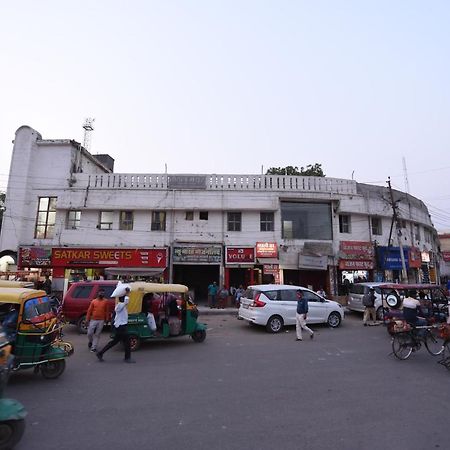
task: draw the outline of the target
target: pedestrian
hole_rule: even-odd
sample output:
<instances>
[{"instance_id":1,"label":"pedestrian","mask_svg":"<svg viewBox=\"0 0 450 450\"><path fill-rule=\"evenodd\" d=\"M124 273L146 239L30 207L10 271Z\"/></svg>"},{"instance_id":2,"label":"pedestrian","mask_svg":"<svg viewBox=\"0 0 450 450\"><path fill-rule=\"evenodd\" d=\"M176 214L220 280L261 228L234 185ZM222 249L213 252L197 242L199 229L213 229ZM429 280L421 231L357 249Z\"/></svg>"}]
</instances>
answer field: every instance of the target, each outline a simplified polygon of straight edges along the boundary
<instances>
[{"instance_id":1,"label":"pedestrian","mask_svg":"<svg viewBox=\"0 0 450 450\"><path fill-rule=\"evenodd\" d=\"M131 351L129 337L127 329L128 315L127 306L129 302L129 297L130 289L128 286L125 290L125 296L119 298L119 301L115 307L115 312L114 325L115 331L114 338L107 343L101 351L97 351L96 355L99 361L103 362L103 354L121 341L124 345L125 351L124 362L129 363L136 363L131 357Z\"/></svg>"},{"instance_id":2,"label":"pedestrian","mask_svg":"<svg viewBox=\"0 0 450 450\"><path fill-rule=\"evenodd\" d=\"M242 285L239 285L239 287L236 291L235 300L235 304L236 308L239 308L240 304L240 300L245 291Z\"/></svg>"},{"instance_id":3,"label":"pedestrian","mask_svg":"<svg viewBox=\"0 0 450 450\"><path fill-rule=\"evenodd\" d=\"M221 290L220 288L219 294L218 292L219 300L219 308L224 310L227 305L227 301L229 296L230 295L228 290L224 284Z\"/></svg>"},{"instance_id":4,"label":"pedestrian","mask_svg":"<svg viewBox=\"0 0 450 450\"><path fill-rule=\"evenodd\" d=\"M326 293L323 288L324 287L320 287L318 291L317 290L317 294L324 298L326 298Z\"/></svg>"},{"instance_id":5,"label":"pedestrian","mask_svg":"<svg viewBox=\"0 0 450 450\"><path fill-rule=\"evenodd\" d=\"M91 352L96 352L100 337L102 331L106 320L108 319L108 313L107 302L105 301L104 290L100 289L97 297L91 301L87 312L86 319L88 329L87 333L88 339L88 347Z\"/></svg>"},{"instance_id":6,"label":"pedestrian","mask_svg":"<svg viewBox=\"0 0 450 450\"><path fill-rule=\"evenodd\" d=\"M365 306L363 317L363 322L364 326L368 326L368 321L371 320L372 324L375 324L376 322L375 299L376 301L375 291L374 287L370 287L368 293L364 294L363 299L363 306Z\"/></svg>"},{"instance_id":7,"label":"pedestrian","mask_svg":"<svg viewBox=\"0 0 450 450\"><path fill-rule=\"evenodd\" d=\"M297 336L296 341L302 341L302 329L307 331L310 335L310 339L314 339L314 333L306 324L307 315L308 311L308 301L304 297L302 290L296 290L297 301L296 324L296 334Z\"/></svg>"},{"instance_id":8,"label":"pedestrian","mask_svg":"<svg viewBox=\"0 0 450 450\"><path fill-rule=\"evenodd\" d=\"M209 285L208 288L208 304L209 308L215 308L216 306L216 299L218 290L216 282L215 281Z\"/></svg>"},{"instance_id":9,"label":"pedestrian","mask_svg":"<svg viewBox=\"0 0 450 450\"><path fill-rule=\"evenodd\" d=\"M50 279L49 275L45 275L45 280L42 285L42 289L48 294L46 295L50 295L52 291L52 282Z\"/></svg>"}]
</instances>

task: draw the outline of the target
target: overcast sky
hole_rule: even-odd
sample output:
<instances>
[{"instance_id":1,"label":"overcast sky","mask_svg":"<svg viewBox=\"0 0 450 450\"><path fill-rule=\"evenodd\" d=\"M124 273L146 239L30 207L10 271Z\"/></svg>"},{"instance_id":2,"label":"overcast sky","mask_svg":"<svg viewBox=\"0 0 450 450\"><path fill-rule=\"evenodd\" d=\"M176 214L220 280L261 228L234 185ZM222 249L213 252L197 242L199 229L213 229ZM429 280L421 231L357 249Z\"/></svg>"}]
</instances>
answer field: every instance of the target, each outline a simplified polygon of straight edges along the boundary
<instances>
[{"instance_id":1,"label":"overcast sky","mask_svg":"<svg viewBox=\"0 0 450 450\"><path fill-rule=\"evenodd\" d=\"M450 230L450 1L436 1L256 0L126 1L106 0L86 1L0 1L0 187L6 187L15 129L26 124L40 132L44 139L63 138L83 141L82 123L87 116L96 118L91 144L92 153L109 153L115 160L115 172L162 173L186 173L254 174L273 166L321 164L327 176L385 185L388 175L396 189L406 190L403 163L405 157L410 193L425 201L438 230Z\"/></svg>"}]
</instances>

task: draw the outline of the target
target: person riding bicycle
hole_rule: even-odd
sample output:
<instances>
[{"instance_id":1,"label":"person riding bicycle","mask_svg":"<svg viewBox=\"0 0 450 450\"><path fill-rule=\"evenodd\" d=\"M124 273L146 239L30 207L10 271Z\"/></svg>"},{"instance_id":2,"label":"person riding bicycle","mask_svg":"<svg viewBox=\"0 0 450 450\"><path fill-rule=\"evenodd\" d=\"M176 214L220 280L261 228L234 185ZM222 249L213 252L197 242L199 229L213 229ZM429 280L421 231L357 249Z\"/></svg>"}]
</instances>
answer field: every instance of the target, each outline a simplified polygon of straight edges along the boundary
<instances>
[{"instance_id":1,"label":"person riding bicycle","mask_svg":"<svg viewBox=\"0 0 450 450\"><path fill-rule=\"evenodd\" d=\"M415 298L416 290L405 290L405 297L403 300L403 312L404 318L408 324L414 327L427 325L427 320L423 317L422 317L417 314L423 314L421 309L421 305L419 300Z\"/></svg>"}]
</instances>

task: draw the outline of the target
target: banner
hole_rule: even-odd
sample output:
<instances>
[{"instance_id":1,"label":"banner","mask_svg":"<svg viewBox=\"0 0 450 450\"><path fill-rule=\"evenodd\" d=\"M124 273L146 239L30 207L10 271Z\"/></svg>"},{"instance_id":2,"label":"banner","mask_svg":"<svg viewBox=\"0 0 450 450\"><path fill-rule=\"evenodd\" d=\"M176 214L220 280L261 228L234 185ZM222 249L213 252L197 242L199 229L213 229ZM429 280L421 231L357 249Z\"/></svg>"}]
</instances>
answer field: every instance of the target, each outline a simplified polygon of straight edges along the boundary
<instances>
[{"instance_id":1,"label":"banner","mask_svg":"<svg viewBox=\"0 0 450 450\"><path fill-rule=\"evenodd\" d=\"M255 251L254 247L226 247L226 264L255 264Z\"/></svg>"}]
</instances>

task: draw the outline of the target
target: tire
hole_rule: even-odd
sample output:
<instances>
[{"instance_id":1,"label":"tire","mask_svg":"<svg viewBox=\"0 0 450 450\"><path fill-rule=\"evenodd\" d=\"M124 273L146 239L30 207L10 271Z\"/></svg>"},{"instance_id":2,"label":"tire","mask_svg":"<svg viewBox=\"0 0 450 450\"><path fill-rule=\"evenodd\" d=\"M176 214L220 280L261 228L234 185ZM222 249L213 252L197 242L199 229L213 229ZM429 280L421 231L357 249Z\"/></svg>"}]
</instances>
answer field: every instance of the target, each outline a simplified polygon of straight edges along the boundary
<instances>
[{"instance_id":1,"label":"tire","mask_svg":"<svg viewBox=\"0 0 450 450\"><path fill-rule=\"evenodd\" d=\"M403 360L408 359L411 354L413 350L412 341L411 343L411 338L408 334L404 333L397 333L392 340L392 349L394 354L398 359Z\"/></svg>"},{"instance_id":2,"label":"tire","mask_svg":"<svg viewBox=\"0 0 450 450\"><path fill-rule=\"evenodd\" d=\"M57 378L64 372L65 368L65 360L64 359L60 359L56 360L50 361L39 366L43 377L47 379L55 379Z\"/></svg>"},{"instance_id":3,"label":"tire","mask_svg":"<svg viewBox=\"0 0 450 450\"><path fill-rule=\"evenodd\" d=\"M270 317L266 325L266 330L271 333L277 333L281 332L284 326L284 322L281 316L275 315L271 317Z\"/></svg>"},{"instance_id":4,"label":"tire","mask_svg":"<svg viewBox=\"0 0 450 450\"><path fill-rule=\"evenodd\" d=\"M438 330L434 328L435 332L428 330L425 339L425 346L427 350L431 355L436 356L441 355L444 350L444 344L442 338L439 337Z\"/></svg>"},{"instance_id":5,"label":"tire","mask_svg":"<svg viewBox=\"0 0 450 450\"><path fill-rule=\"evenodd\" d=\"M383 321L384 319L383 307L381 305L376 311L376 320L379 321Z\"/></svg>"},{"instance_id":6,"label":"tire","mask_svg":"<svg viewBox=\"0 0 450 450\"><path fill-rule=\"evenodd\" d=\"M0 422L0 450L12 449L20 440L22 438L25 428L25 419L20 419L16 420L4 421Z\"/></svg>"},{"instance_id":7,"label":"tire","mask_svg":"<svg viewBox=\"0 0 450 450\"><path fill-rule=\"evenodd\" d=\"M130 335L129 336L130 350L133 352L138 350L140 348L141 340L138 335L132 334Z\"/></svg>"},{"instance_id":8,"label":"tire","mask_svg":"<svg viewBox=\"0 0 450 450\"><path fill-rule=\"evenodd\" d=\"M385 300L387 305L391 308L397 309L400 307L401 303L400 297L395 293L391 293L387 295Z\"/></svg>"},{"instance_id":9,"label":"tire","mask_svg":"<svg viewBox=\"0 0 450 450\"><path fill-rule=\"evenodd\" d=\"M203 342L206 338L206 331L204 330L196 330L195 332L191 334L191 338L192 338L194 342L199 343Z\"/></svg>"},{"instance_id":10,"label":"tire","mask_svg":"<svg viewBox=\"0 0 450 450\"><path fill-rule=\"evenodd\" d=\"M332 328L336 328L340 326L342 320L341 315L337 312L333 311L335 312L330 313L327 320L327 325Z\"/></svg>"},{"instance_id":11,"label":"tire","mask_svg":"<svg viewBox=\"0 0 450 450\"><path fill-rule=\"evenodd\" d=\"M83 316L79 318L76 324L78 331L81 334L87 334L88 329L85 315L83 315Z\"/></svg>"}]
</instances>

